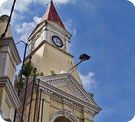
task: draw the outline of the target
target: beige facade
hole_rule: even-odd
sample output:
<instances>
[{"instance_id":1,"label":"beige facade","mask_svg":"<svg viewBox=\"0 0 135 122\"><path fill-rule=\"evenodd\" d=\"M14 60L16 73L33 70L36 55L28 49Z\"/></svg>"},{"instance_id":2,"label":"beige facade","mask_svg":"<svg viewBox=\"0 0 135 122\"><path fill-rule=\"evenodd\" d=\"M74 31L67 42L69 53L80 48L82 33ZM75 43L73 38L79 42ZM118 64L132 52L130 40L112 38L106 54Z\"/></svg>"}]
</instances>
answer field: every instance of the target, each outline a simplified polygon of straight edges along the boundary
<instances>
[{"instance_id":1,"label":"beige facade","mask_svg":"<svg viewBox=\"0 0 135 122\"><path fill-rule=\"evenodd\" d=\"M94 117L101 109L87 93L87 92L83 90L81 85L76 81L72 75L67 73L68 74L55 75L57 76L38 77L39 80L40 78L40 85L39 89L42 89L42 95L41 92L38 93L38 103L36 107L36 120L35 122L43 120L41 121L44 122L93 122L93 119ZM30 122L33 122L34 114L34 109L36 98L36 88L33 96L32 109L31 113ZM27 100L25 112L25 121L27 122L27 117L29 109L30 95L31 92L30 89L27 97ZM41 100L39 99L40 97L40 93L41 95ZM39 104L41 105L39 109ZM39 117L38 115L39 113Z\"/></svg>"},{"instance_id":2,"label":"beige facade","mask_svg":"<svg viewBox=\"0 0 135 122\"><path fill-rule=\"evenodd\" d=\"M53 2L51 2L50 7L40 23L37 25L28 38L29 42L29 54L25 61L28 61L31 56L32 58L32 65L36 68L38 73L43 72L44 76L38 77L37 76L35 85L37 86L37 81L39 81L38 94L36 94L37 87L34 87L34 94L32 94L31 82L35 81L30 79L30 83L28 87L26 104L25 109L24 121L26 122L28 121L28 117L30 105L30 100L31 94L33 96L32 104L32 108L30 114L30 122L33 122L35 116L35 122L94 122L94 116L99 113L101 109L96 103L92 97L84 90L78 73L77 68L73 73L69 73L69 70L75 65L73 57L69 52L71 34L66 30L60 20L54 7ZM22 91L20 99L23 99L24 94ZM38 95L38 99L36 99L36 95ZM36 110L36 114L34 114L35 110ZM41 94L41 99L39 98ZM55 36L55 41L54 39ZM36 109L35 108L36 104Z\"/></svg>"},{"instance_id":3,"label":"beige facade","mask_svg":"<svg viewBox=\"0 0 135 122\"><path fill-rule=\"evenodd\" d=\"M3 76L8 76L10 80L12 83L13 84L14 84L14 80L16 68L16 66L20 64L21 62L21 60L18 53L17 49L15 45L14 40L12 36L11 30L10 29L10 25L9 28L7 32L5 37L2 39L0 39L0 76L3 75L1 76L5 75ZM6 25L8 20L8 16L4 15L0 17L0 35L4 32L5 28Z\"/></svg>"},{"instance_id":4,"label":"beige facade","mask_svg":"<svg viewBox=\"0 0 135 122\"><path fill-rule=\"evenodd\" d=\"M2 35L5 31L9 17L6 15L4 15L0 17L0 35ZM12 37L11 27L9 26L6 34L5 37Z\"/></svg>"},{"instance_id":5,"label":"beige facade","mask_svg":"<svg viewBox=\"0 0 135 122\"><path fill-rule=\"evenodd\" d=\"M14 117L14 113L15 109L18 109L21 105L21 103L14 88L13 89L14 82L14 78L16 69L16 65L20 64L21 63L21 59L20 58L14 42L10 28L10 24L6 34L4 38L0 39L0 113L3 118L4 119L9 120L13 122ZM4 15L0 17L0 35L2 35L5 30L6 24L7 26L8 16L6 15Z\"/></svg>"},{"instance_id":6,"label":"beige facade","mask_svg":"<svg viewBox=\"0 0 135 122\"><path fill-rule=\"evenodd\" d=\"M56 12L52 1L51 4L52 8L49 9L58 17L53 17L57 20L56 22L48 20L44 20L36 26L36 27L32 32L28 39L29 41L29 54L25 61L28 61L30 56L32 56L32 65L36 68L38 73L43 72L44 76L38 77L37 76L35 80L31 80L34 78L29 78L29 82L26 97L24 114L23 118L23 122L27 122L30 116L30 122L33 122L34 117L36 122L93 122L95 115L99 113L101 109L94 100L83 88L77 69L72 73L67 72L75 65L73 57L69 52L71 34L65 29L60 20ZM0 100L0 112L2 111L7 118L13 121L15 109L16 109L21 105L20 101L21 100L22 104L23 104L24 94L24 90L21 90L20 96L20 100L19 99L13 87L14 81L14 76L16 69L16 65L20 64L20 59L9 27L7 34L6 32L6 37L0 40ZM0 28L3 28L0 31L0 35L2 34L7 22L8 18L7 16L2 16L0 19ZM16 122L20 122L20 118L23 106L21 106L17 112L17 117ZM32 95L32 105L30 113L29 117L30 103L30 99ZM34 94L32 94L32 82L34 82ZM39 87L37 87L38 81L39 83Z\"/></svg>"},{"instance_id":7,"label":"beige facade","mask_svg":"<svg viewBox=\"0 0 135 122\"><path fill-rule=\"evenodd\" d=\"M36 66L38 73L43 72L44 76L52 75L51 72L52 71L53 71L57 74L59 74L63 73L68 72L68 70L72 68L75 64L74 63L73 56L66 52L58 48L53 45L52 45L46 41L43 41L35 50L35 52L33 51L34 54L32 54L32 63L35 68ZM76 69L73 73L73 75L77 80L81 85L81 83L80 78ZM29 57L28 55L27 59L27 61Z\"/></svg>"},{"instance_id":8,"label":"beige facade","mask_svg":"<svg viewBox=\"0 0 135 122\"><path fill-rule=\"evenodd\" d=\"M42 22L36 26L36 27L33 31L28 39L30 44L29 52L32 57L32 62L35 68L37 68L39 73L42 72L43 72L45 76L50 75L52 74L49 72L53 71L57 74L66 73L75 65L74 62L74 57L70 54L69 53L70 42L71 34L65 29L58 24L50 21L44 21ZM61 47L56 46L53 42L53 36L56 36L60 38L63 44L63 46ZM81 83L80 78L77 70L75 70L72 74L77 80L81 85ZM26 60L28 60L29 56L28 56Z\"/></svg>"},{"instance_id":9,"label":"beige facade","mask_svg":"<svg viewBox=\"0 0 135 122\"><path fill-rule=\"evenodd\" d=\"M8 76L12 83L13 84L14 84L14 80L16 68L17 65L20 64L21 61L18 53L16 48L12 37L6 37L8 38L1 39L0 42L0 58L1 56L0 61L0 67L1 67L0 71L0 75Z\"/></svg>"},{"instance_id":10,"label":"beige facade","mask_svg":"<svg viewBox=\"0 0 135 122\"><path fill-rule=\"evenodd\" d=\"M57 36L62 40L63 44L64 44L62 48L58 48L60 49L68 53L69 53L69 49L71 34L60 26L59 24L49 21L44 21L40 23L36 26L36 27L31 34L28 39L30 43L30 52L32 51L44 40L48 42L53 45L54 45L52 41L52 36Z\"/></svg>"},{"instance_id":11,"label":"beige facade","mask_svg":"<svg viewBox=\"0 0 135 122\"><path fill-rule=\"evenodd\" d=\"M0 112L1 112L3 117L5 118L3 119L10 119L8 120L13 121L14 117L14 113L15 109L19 108L21 105L21 103L18 96L17 96L16 92L13 87L11 83L11 82L8 77L2 76L4 77L0 76Z\"/></svg>"}]
</instances>

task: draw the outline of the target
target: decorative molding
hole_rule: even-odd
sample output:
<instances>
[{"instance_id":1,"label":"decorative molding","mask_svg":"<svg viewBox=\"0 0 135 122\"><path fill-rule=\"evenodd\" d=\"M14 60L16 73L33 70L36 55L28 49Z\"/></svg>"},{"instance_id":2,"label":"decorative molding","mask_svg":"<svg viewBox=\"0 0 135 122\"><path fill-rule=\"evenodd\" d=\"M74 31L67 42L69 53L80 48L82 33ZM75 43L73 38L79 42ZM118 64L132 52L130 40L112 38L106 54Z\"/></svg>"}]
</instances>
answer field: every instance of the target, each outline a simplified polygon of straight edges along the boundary
<instances>
[{"instance_id":1,"label":"decorative molding","mask_svg":"<svg viewBox=\"0 0 135 122\"><path fill-rule=\"evenodd\" d=\"M54 46L45 40L44 40L37 46L38 47L33 50L32 51L25 59L25 63L29 58L30 56L34 55L39 48L45 44L47 44L57 49L58 50L59 50L64 53L71 57L75 57L70 54Z\"/></svg>"},{"instance_id":2,"label":"decorative molding","mask_svg":"<svg viewBox=\"0 0 135 122\"><path fill-rule=\"evenodd\" d=\"M44 22L40 23L34 28L34 29L31 33L28 38L28 41L33 40L34 37L35 39L35 35L41 28L42 30L45 25L46 27L46 23Z\"/></svg>"},{"instance_id":3,"label":"decorative molding","mask_svg":"<svg viewBox=\"0 0 135 122\"><path fill-rule=\"evenodd\" d=\"M92 99L90 95L88 95L88 94L83 88L70 73L66 73L64 74L60 74L55 76L39 77L38 78L43 81L53 86L58 88L59 86L63 86L65 85L71 88L73 92L77 95L77 97L86 102L91 104L92 106L90 107L95 106L99 108L100 108L93 99L93 97Z\"/></svg>"},{"instance_id":4,"label":"decorative molding","mask_svg":"<svg viewBox=\"0 0 135 122\"><path fill-rule=\"evenodd\" d=\"M21 63L21 59L19 55L18 51L14 42L13 37L7 37L0 40L0 45L3 46L9 46L13 55L13 57L14 57L17 64L17 65Z\"/></svg>"},{"instance_id":5,"label":"decorative molding","mask_svg":"<svg viewBox=\"0 0 135 122\"><path fill-rule=\"evenodd\" d=\"M51 27L52 29L52 27L57 29L54 30L59 30L59 32L63 33L69 37L73 36L65 29L64 29L58 24L57 23L45 20L45 21L42 22L37 25L32 32L28 38L29 41L33 39L35 35L35 32L36 34L39 30L44 28L45 27ZM42 31L43 31L43 30L42 29ZM63 34L62 33L62 35L63 35Z\"/></svg>"},{"instance_id":6,"label":"decorative molding","mask_svg":"<svg viewBox=\"0 0 135 122\"><path fill-rule=\"evenodd\" d=\"M68 119L72 122L78 122L77 118L75 116L70 113L68 113L70 112L66 110L63 110L59 111L53 114L50 120L50 122L54 122L56 118L63 116L64 117Z\"/></svg>"},{"instance_id":7,"label":"decorative molding","mask_svg":"<svg viewBox=\"0 0 135 122\"><path fill-rule=\"evenodd\" d=\"M51 99L53 99L59 102L67 105L73 108L82 112L83 111L88 113L92 115L93 116L97 114L101 109L98 105L93 102L94 100L92 98L86 97L88 96L84 95L88 93L83 93L86 91L81 90L82 89L77 87L82 87L77 81L73 81L76 79L71 78L70 74L68 73L65 74L62 74L54 76L45 76L47 77L43 76L37 77L37 79L40 79L40 85L39 83L40 87L38 88L42 89L43 93L49 95ZM63 91L59 89L52 84L56 84L58 85L61 81L63 85L66 82L72 85L73 87L73 83L76 88L77 89L81 91L79 92L78 93L82 95L87 99L90 101L88 101L87 101L81 98L71 95L70 94ZM27 97L31 94L29 93L31 92L27 93L28 96ZM88 102L91 101L91 98L93 100L92 102ZM32 81L32 80L33 79L29 80ZM31 85L31 83L28 84ZM72 84L70 83L73 82ZM29 86L28 87L29 89Z\"/></svg>"},{"instance_id":8,"label":"decorative molding","mask_svg":"<svg viewBox=\"0 0 135 122\"><path fill-rule=\"evenodd\" d=\"M62 79L57 80L59 79L51 80L47 81L48 84L53 85L53 86L58 88L62 86L67 86L75 95L77 97L85 101L89 102L88 98L87 100L86 98L78 89L74 83L70 80L67 78L60 78Z\"/></svg>"},{"instance_id":9,"label":"decorative molding","mask_svg":"<svg viewBox=\"0 0 135 122\"><path fill-rule=\"evenodd\" d=\"M6 105L7 104L10 109L12 108L12 106L7 96L5 98Z\"/></svg>"},{"instance_id":10,"label":"decorative molding","mask_svg":"<svg viewBox=\"0 0 135 122\"><path fill-rule=\"evenodd\" d=\"M15 108L19 108L21 105L21 103L19 97L18 97L16 92L11 83L8 77L4 76L0 76L0 86L4 86L6 89L8 93L10 98L11 98L11 102L12 101Z\"/></svg>"},{"instance_id":11,"label":"decorative molding","mask_svg":"<svg viewBox=\"0 0 135 122\"><path fill-rule=\"evenodd\" d=\"M67 99L67 98L57 95L59 94L54 94L56 93L49 91L51 90L43 89L43 93L45 93L51 96L51 98L55 100L70 106L75 109L79 110L80 111L84 111L90 113L91 115L95 115L95 114L94 110L89 108L87 105L87 107L83 107L85 106L81 104L83 103L78 103L78 101L74 102L76 101L70 100L70 98Z\"/></svg>"},{"instance_id":12,"label":"decorative molding","mask_svg":"<svg viewBox=\"0 0 135 122\"><path fill-rule=\"evenodd\" d=\"M56 100L60 102L68 105L72 107L81 111L84 111L90 113L92 115L96 115L101 109L99 107L91 105L91 104L85 101L83 101L83 100L73 96L65 92L64 92L61 90L49 84L42 81L40 81L40 87L43 91L45 93L49 95L50 97L51 95L51 98Z\"/></svg>"},{"instance_id":13,"label":"decorative molding","mask_svg":"<svg viewBox=\"0 0 135 122\"><path fill-rule=\"evenodd\" d=\"M73 36L67 31L67 30L63 28L58 24L54 22L48 21L47 22L47 26L48 26L55 29L55 30L59 30L57 31L61 32L62 35L67 35L69 37Z\"/></svg>"},{"instance_id":14,"label":"decorative molding","mask_svg":"<svg viewBox=\"0 0 135 122\"><path fill-rule=\"evenodd\" d=\"M7 75L8 74L8 70L9 60L9 55L6 55L5 53L6 58L5 56L4 64L5 63L4 75ZM8 52L6 53L8 54Z\"/></svg>"}]
</instances>

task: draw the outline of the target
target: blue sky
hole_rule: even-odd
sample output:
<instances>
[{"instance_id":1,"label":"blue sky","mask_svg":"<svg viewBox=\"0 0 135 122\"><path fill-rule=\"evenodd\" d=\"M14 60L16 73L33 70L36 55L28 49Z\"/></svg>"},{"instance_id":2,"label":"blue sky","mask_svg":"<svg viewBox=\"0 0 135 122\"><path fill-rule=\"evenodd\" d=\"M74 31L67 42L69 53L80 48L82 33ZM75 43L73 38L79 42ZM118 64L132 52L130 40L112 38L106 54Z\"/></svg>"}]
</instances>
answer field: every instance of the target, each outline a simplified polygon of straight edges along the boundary
<instances>
[{"instance_id":1,"label":"blue sky","mask_svg":"<svg viewBox=\"0 0 135 122\"><path fill-rule=\"evenodd\" d=\"M126 122L130 120L135 114L135 75L135 11L135 7L129 2L125 0L57 0L55 1L57 10L67 29L71 32L73 36L71 40L71 46L70 51L75 57L75 61L77 64L79 55L83 53L86 53L92 57L89 61L85 62L78 67L85 89L95 94L95 101L101 106L102 110L98 115L94 118L95 122ZM43 15L47 7L45 4L49 1L41 0L33 0L18 1L15 12L12 21L12 29L14 36L16 42L22 39L26 41L29 34L39 21ZM8 1L1 5L0 10L0 15L7 13L8 15L12 1ZM17 45L21 56L23 51L24 47L22 44Z\"/></svg>"}]
</instances>

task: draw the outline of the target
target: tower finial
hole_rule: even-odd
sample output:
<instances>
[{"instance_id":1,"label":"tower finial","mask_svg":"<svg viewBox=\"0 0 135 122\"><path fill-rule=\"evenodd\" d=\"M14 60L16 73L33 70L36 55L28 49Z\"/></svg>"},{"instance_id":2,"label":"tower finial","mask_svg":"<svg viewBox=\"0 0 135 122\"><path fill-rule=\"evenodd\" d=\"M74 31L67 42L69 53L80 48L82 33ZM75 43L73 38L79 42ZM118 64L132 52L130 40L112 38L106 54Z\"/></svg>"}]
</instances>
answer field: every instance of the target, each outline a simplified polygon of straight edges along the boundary
<instances>
[{"instance_id":1,"label":"tower finial","mask_svg":"<svg viewBox=\"0 0 135 122\"><path fill-rule=\"evenodd\" d=\"M51 3L53 3L53 0L50 0Z\"/></svg>"}]
</instances>

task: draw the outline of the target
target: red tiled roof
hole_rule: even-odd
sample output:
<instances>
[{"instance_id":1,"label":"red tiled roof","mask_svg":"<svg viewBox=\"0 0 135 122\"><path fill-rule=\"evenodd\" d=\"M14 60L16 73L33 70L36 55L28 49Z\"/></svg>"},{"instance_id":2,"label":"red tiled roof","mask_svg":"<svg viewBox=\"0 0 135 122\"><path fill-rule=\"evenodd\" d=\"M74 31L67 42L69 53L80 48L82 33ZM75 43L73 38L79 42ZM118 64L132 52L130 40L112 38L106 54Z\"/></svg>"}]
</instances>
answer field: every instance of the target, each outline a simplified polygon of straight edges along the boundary
<instances>
[{"instance_id":1,"label":"red tiled roof","mask_svg":"<svg viewBox=\"0 0 135 122\"><path fill-rule=\"evenodd\" d=\"M59 24L65 29L64 25L61 20L54 6L53 2L50 2L50 4L43 17L41 20L41 22L45 20L47 20L58 23Z\"/></svg>"}]
</instances>

